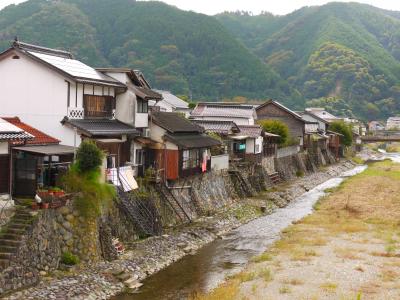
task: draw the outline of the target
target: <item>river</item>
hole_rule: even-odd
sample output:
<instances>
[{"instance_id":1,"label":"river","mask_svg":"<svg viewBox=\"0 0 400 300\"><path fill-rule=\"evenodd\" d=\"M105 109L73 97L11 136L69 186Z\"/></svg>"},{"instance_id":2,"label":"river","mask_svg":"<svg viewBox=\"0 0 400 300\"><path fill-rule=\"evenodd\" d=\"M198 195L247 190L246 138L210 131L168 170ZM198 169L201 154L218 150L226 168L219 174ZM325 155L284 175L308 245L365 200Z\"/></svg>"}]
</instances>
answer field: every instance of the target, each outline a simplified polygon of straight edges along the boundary
<instances>
[{"instance_id":1,"label":"river","mask_svg":"<svg viewBox=\"0 0 400 300\"><path fill-rule=\"evenodd\" d=\"M270 245L280 237L280 232L294 221L301 219L312 212L314 204L324 195L326 189L336 187L347 177L353 176L365 170L368 166L359 166L321 184L292 201L286 208L277 209L274 213L259 218L239 227L220 239L213 242L199 250L196 254L187 256L161 271L151 276L144 281L141 289L133 294L122 294L113 299L118 300L131 300L184 299L193 294L210 290L220 284L226 276L234 274L242 270L250 258L263 252Z\"/></svg>"}]
</instances>

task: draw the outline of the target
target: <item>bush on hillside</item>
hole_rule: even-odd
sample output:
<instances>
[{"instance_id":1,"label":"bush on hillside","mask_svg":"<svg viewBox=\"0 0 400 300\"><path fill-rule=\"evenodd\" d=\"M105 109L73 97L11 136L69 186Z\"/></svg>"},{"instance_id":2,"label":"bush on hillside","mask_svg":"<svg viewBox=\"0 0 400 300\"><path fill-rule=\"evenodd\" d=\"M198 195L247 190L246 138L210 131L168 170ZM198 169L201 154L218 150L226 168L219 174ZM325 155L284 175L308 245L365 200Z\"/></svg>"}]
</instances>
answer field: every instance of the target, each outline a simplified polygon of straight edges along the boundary
<instances>
[{"instance_id":1,"label":"bush on hillside","mask_svg":"<svg viewBox=\"0 0 400 300\"><path fill-rule=\"evenodd\" d=\"M343 136L340 137L340 143L346 146L351 146L353 140L352 135L353 137L351 125L349 125L342 121L334 121L336 122L332 122L329 126L329 130L342 134Z\"/></svg>"},{"instance_id":2,"label":"bush on hillside","mask_svg":"<svg viewBox=\"0 0 400 300\"><path fill-rule=\"evenodd\" d=\"M93 171L97 169L101 166L104 155L102 151L96 146L96 144L90 141L83 141L77 151L76 156L76 160L77 166L81 172L88 172Z\"/></svg>"},{"instance_id":3,"label":"bush on hillside","mask_svg":"<svg viewBox=\"0 0 400 300\"><path fill-rule=\"evenodd\" d=\"M280 136L277 143L281 145L286 143L289 137L289 131L288 126L284 123L278 120L264 120L266 121L261 121L260 124L264 131L274 134L276 134Z\"/></svg>"}]
</instances>

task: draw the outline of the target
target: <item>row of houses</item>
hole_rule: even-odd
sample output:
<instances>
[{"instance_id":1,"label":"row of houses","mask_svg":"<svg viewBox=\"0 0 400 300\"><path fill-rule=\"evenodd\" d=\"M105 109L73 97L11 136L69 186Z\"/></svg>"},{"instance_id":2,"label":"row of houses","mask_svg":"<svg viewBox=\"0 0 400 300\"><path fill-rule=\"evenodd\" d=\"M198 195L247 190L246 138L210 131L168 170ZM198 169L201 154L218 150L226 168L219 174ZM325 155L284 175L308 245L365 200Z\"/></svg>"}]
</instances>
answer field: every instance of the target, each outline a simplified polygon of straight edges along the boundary
<instances>
[{"instance_id":1,"label":"row of houses","mask_svg":"<svg viewBox=\"0 0 400 300\"><path fill-rule=\"evenodd\" d=\"M93 68L75 59L70 52L28 44L15 40L9 49L0 54L0 88L1 92L0 137L0 194L11 194L15 196L33 196L38 188L46 186L57 186L61 177L73 161L76 149L82 141L91 140L107 154L103 166L105 177L114 182L112 178L123 167L131 169L134 177L144 176L147 170L151 171L157 181L171 181L217 169L229 168L229 163L240 161L260 162L265 157L273 157L277 150L277 135L263 131L258 122L267 119L276 119L288 124L291 137L295 139L300 150L307 150L317 141L324 150L330 149L338 154L339 134L329 131L329 122L336 118L323 110L309 109L303 112L294 112L276 101L270 100L259 106L229 103L199 103L191 112L187 103L168 92L152 89L141 71L124 68Z\"/></svg>"}]
</instances>

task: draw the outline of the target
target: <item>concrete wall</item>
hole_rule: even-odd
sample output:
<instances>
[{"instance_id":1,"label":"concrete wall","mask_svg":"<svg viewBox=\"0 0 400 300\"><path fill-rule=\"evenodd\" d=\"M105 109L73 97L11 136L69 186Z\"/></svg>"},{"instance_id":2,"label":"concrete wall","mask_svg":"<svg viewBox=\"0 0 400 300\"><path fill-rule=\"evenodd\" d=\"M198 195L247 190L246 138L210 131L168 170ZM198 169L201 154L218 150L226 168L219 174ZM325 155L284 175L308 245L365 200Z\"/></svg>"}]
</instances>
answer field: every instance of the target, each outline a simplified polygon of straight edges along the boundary
<instances>
[{"instance_id":1,"label":"concrete wall","mask_svg":"<svg viewBox=\"0 0 400 300\"><path fill-rule=\"evenodd\" d=\"M288 146L290 147L278 148L277 150L276 157L279 158L289 156L296 154L300 151L299 146Z\"/></svg>"},{"instance_id":2,"label":"concrete wall","mask_svg":"<svg viewBox=\"0 0 400 300\"><path fill-rule=\"evenodd\" d=\"M211 156L211 169L214 171L224 170L229 168L229 154L223 154L221 155Z\"/></svg>"},{"instance_id":3,"label":"concrete wall","mask_svg":"<svg viewBox=\"0 0 400 300\"><path fill-rule=\"evenodd\" d=\"M0 142L0 155L7 154L8 154L8 142Z\"/></svg>"}]
</instances>

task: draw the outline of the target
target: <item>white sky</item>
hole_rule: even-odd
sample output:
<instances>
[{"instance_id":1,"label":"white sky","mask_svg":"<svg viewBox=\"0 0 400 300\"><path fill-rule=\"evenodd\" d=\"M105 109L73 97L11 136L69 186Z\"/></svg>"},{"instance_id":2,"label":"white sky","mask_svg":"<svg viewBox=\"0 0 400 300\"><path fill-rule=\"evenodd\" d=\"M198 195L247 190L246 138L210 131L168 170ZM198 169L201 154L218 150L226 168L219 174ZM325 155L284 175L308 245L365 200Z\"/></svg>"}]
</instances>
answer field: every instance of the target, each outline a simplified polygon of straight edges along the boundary
<instances>
[{"instance_id":1,"label":"white sky","mask_svg":"<svg viewBox=\"0 0 400 300\"><path fill-rule=\"evenodd\" d=\"M173 5L185 10L190 10L211 15L225 11L231 11L242 10L251 11L255 14L265 11L280 15L289 13L304 6L321 5L332 1L324 0L248 0L164 0L163 2ZM381 8L400 11L400 0L359 0L358 2L366 3ZM23 2L26 0L0 0L0 9L10 4ZM344 0L338 0L341 2L351 2Z\"/></svg>"}]
</instances>

